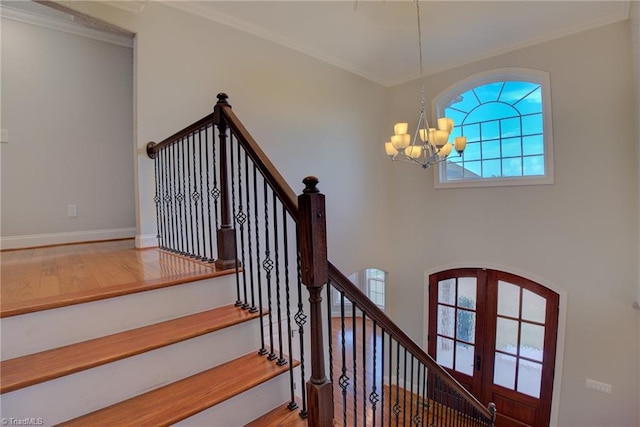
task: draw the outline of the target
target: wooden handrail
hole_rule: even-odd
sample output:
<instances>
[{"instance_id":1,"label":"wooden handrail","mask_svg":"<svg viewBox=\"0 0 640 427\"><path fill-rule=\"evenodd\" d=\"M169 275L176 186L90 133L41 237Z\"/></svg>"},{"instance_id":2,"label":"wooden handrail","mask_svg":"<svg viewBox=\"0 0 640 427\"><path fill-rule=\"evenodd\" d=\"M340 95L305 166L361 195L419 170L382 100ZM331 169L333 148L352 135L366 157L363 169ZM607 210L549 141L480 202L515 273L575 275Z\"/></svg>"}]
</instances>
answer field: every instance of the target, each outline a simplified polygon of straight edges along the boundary
<instances>
[{"instance_id":1,"label":"wooden handrail","mask_svg":"<svg viewBox=\"0 0 640 427\"><path fill-rule=\"evenodd\" d=\"M150 158L154 158L159 151L177 142L188 135L209 126L224 126L228 127L251 159L258 170L294 221L299 222L299 214L298 197L264 152L237 117L230 106L226 101L228 95L221 93L218 97L218 101L213 112L205 117L157 144L152 142L147 145L147 153ZM408 351L423 365L441 377L444 382L458 393L466 398L472 406L488 419L494 419L494 413L479 401L405 333L374 303L334 265L327 260L328 266L328 276L332 285L341 292L359 309L365 313L367 317L376 322L387 334Z\"/></svg>"},{"instance_id":2,"label":"wooden handrail","mask_svg":"<svg viewBox=\"0 0 640 427\"><path fill-rule=\"evenodd\" d=\"M274 192L285 207L287 211L293 218L297 220L298 207L296 194L263 151L234 113L230 105L220 105L221 110L226 120L229 127L240 142L264 178L271 186Z\"/></svg>"},{"instance_id":3,"label":"wooden handrail","mask_svg":"<svg viewBox=\"0 0 640 427\"><path fill-rule=\"evenodd\" d=\"M492 419L492 413L485 407L465 388L443 368L434 361L432 357L425 353L423 349L417 344L407 335L369 298L336 267L329 261L329 277L333 286L342 293L359 309L365 313L367 317L374 321L397 342L403 347L407 349L418 361L437 374L452 388L461 395L466 397L477 410L489 419Z\"/></svg>"},{"instance_id":4,"label":"wooden handrail","mask_svg":"<svg viewBox=\"0 0 640 427\"><path fill-rule=\"evenodd\" d=\"M214 113L211 113L200 120L158 143L153 142L149 142L146 147L146 151L148 156L153 159L157 153L166 147L176 142L182 138L199 130L206 127L211 124L213 124L214 118Z\"/></svg>"}]
</instances>

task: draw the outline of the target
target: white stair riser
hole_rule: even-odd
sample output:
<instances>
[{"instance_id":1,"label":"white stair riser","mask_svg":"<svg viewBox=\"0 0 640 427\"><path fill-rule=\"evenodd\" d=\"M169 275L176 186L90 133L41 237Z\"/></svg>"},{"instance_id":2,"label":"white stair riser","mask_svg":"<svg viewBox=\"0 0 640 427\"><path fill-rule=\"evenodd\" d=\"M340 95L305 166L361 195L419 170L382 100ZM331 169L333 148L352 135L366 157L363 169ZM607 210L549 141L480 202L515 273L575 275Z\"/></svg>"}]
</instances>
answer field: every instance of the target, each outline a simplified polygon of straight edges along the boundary
<instances>
[{"instance_id":1,"label":"white stair riser","mask_svg":"<svg viewBox=\"0 0 640 427\"><path fill-rule=\"evenodd\" d=\"M250 389L239 395L173 425L175 427L201 427L205 426L214 427L234 427L243 426L291 399L289 386L290 382L289 372L286 372L262 384ZM294 377L299 391L299 368L294 368Z\"/></svg>"},{"instance_id":2,"label":"white stair riser","mask_svg":"<svg viewBox=\"0 0 640 427\"><path fill-rule=\"evenodd\" d=\"M235 275L226 275L185 284L60 308L0 319L1 336L1 361L135 328L195 313L235 302Z\"/></svg>"},{"instance_id":3,"label":"white stair riser","mask_svg":"<svg viewBox=\"0 0 640 427\"><path fill-rule=\"evenodd\" d=\"M45 426L52 425L93 411L178 380L218 365L237 357L259 349L259 326L256 319L215 332L115 362L2 395L2 418L21 418L42 417Z\"/></svg>"}]
</instances>

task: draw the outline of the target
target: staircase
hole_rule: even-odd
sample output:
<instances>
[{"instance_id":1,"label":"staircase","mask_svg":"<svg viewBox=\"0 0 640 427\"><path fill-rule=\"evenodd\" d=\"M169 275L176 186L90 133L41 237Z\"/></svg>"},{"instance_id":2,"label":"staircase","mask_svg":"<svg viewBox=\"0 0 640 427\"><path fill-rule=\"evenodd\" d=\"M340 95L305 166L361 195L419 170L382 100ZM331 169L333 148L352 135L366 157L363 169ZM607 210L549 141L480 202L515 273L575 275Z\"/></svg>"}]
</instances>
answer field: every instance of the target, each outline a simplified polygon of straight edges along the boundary
<instances>
[{"instance_id":1,"label":"staircase","mask_svg":"<svg viewBox=\"0 0 640 427\"><path fill-rule=\"evenodd\" d=\"M176 254L215 267L219 276L186 283L175 281L161 288L89 302L28 313L14 311L2 321L3 343L2 382L2 415L10 425L178 425L217 426L304 425L315 427L386 424L456 426L494 426L495 404L483 405L404 332L327 259L325 196L319 192L317 177L305 177L303 193L297 196L235 115L224 94L219 94L214 112L159 143L148 143L147 154L155 162L155 195L159 246L163 254ZM340 304L340 317L331 318L332 304Z\"/></svg>"},{"instance_id":2,"label":"staircase","mask_svg":"<svg viewBox=\"0 0 640 427\"><path fill-rule=\"evenodd\" d=\"M252 313L235 306L236 294L233 271L226 271L213 278L63 307L2 318L3 342L0 385L2 418L10 425L95 425L130 426L151 425L242 426L288 400L288 365L281 366L258 354L260 339L259 313Z\"/></svg>"}]
</instances>

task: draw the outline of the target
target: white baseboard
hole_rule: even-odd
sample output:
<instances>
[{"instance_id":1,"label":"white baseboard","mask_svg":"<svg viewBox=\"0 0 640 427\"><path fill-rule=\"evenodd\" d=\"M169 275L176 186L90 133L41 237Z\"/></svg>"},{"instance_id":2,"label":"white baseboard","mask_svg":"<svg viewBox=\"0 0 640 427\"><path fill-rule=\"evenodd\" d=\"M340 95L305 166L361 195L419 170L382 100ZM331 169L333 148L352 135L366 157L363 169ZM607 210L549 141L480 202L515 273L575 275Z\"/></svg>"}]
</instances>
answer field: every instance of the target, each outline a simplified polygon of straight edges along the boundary
<instances>
[{"instance_id":1,"label":"white baseboard","mask_svg":"<svg viewBox=\"0 0 640 427\"><path fill-rule=\"evenodd\" d=\"M136 234L136 228L119 228L117 229L80 231L60 233L54 233L31 235L0 237L0 249L15 249L51 245L70 243L95 241L126 238L133 238Z\"/></svg>"},{"instance_id":2,"label":"white baseboard","mask_svg":"<svg viewBox=\"0 0 640 427\"><path fill-rule=\"evenodd\" d=\"M156 235L136 235L135 238L135 247L139 249L143 248L156 247L158 246L158 239Z\"/></svg>"}]
</instances>

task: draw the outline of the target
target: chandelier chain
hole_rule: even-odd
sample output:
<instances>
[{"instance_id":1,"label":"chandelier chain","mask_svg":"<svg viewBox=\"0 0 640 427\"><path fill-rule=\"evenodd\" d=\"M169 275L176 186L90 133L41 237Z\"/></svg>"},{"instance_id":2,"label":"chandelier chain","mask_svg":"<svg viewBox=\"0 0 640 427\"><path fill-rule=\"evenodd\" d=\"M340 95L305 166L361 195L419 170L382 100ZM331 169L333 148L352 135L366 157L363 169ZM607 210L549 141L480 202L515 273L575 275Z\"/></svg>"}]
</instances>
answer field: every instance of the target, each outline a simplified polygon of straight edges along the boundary
<instances>
[{"instance_id":1,"label":"chandelier chain","mask_svg":"<svg viewBox=\"0 0 640 427\"><path fill-rule=\"evenodd\" d=\"M425 108L425 88L424 83L423 60L422 35L421 29L420 10L419 0L415 0L416 5L417 17L418 36L419 58L419 66L421 85L421 111L424 112Z\"/></svg>"}]
</instances>

